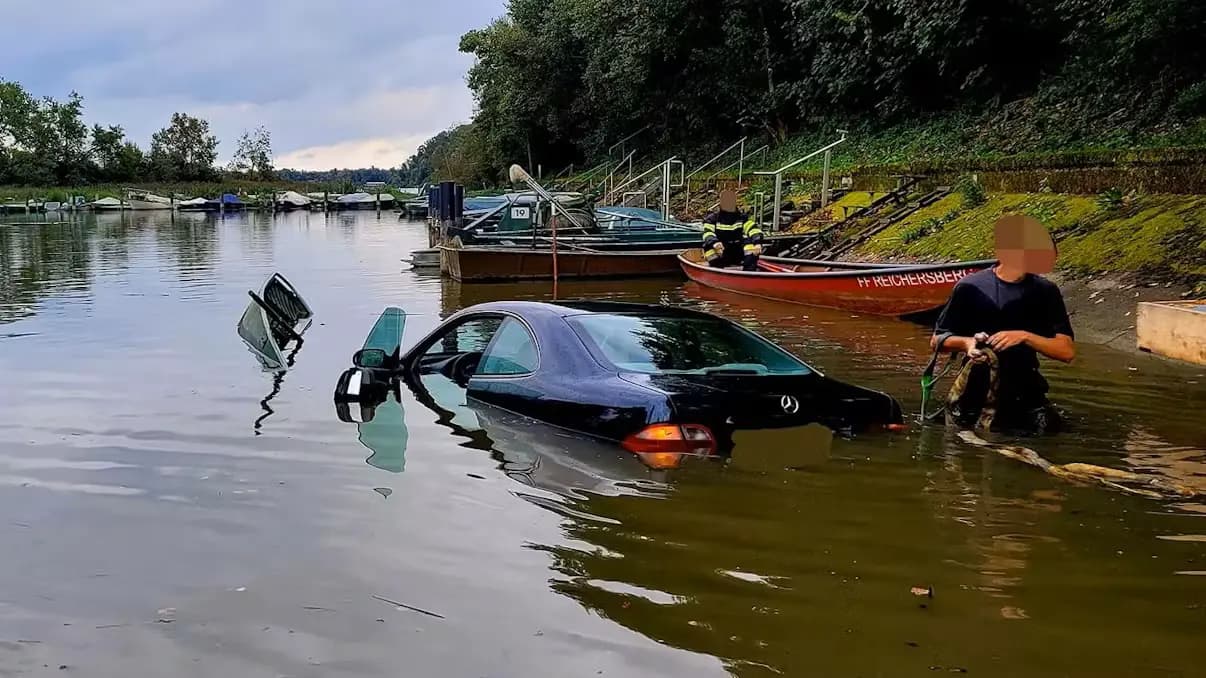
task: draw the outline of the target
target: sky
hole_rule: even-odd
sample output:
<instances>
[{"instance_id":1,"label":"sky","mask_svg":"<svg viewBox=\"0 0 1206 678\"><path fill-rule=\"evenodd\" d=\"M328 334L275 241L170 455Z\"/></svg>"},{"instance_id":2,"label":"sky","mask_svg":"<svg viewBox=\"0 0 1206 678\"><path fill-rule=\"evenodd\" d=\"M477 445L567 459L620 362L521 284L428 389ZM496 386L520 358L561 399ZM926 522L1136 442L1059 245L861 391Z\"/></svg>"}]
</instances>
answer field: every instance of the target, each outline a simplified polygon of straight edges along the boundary
<instances>
[{"instance_id":1,"label":"sky","mask_svg":"<svg viewBox=\"0 0 1206 678\"><path fill-rule=\"evenodd\" d=\"M504 0L365 0L354 3L307 0L120 0L53 0L53 12L44 1L12 0L4 3L4 24L23 27L0 40L0 78L20 82L32 95L64 98L73 90L83 96L87 124L122 125L129 137L145 149L153 132L165 126L176 111L207 119L219 140L219 163L228 160L239 134L263 124L271 132L277 167L312 169L400 165L431 135L470 119L474 102L464 80L473 58L457 51L460 35L485 26L504 13Z\"/></svg>"}]
</instances>

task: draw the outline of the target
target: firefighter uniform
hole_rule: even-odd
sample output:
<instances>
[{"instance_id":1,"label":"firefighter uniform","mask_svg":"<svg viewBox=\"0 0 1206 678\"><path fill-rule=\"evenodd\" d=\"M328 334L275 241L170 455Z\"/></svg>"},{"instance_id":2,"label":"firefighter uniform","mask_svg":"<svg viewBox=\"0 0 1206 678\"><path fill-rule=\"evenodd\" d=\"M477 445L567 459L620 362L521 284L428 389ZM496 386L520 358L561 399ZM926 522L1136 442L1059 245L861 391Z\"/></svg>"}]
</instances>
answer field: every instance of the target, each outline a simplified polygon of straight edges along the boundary
<instances>
[{"instance_id":1,"label":"firefighter uniform","mask_svg":"<svg viewBox=\"0 0 1206 678\"><path fill-rule=\"evenodd\" d=\"M763 233L756 221L740 212L719 210L708 215L703 222L703 246L704 256L711 266L721 268L741 263L743 270L752 271L757 270L757 262L762 250ZM718 244L723 246L717 249Z\"/></svg>"}]
</instances>

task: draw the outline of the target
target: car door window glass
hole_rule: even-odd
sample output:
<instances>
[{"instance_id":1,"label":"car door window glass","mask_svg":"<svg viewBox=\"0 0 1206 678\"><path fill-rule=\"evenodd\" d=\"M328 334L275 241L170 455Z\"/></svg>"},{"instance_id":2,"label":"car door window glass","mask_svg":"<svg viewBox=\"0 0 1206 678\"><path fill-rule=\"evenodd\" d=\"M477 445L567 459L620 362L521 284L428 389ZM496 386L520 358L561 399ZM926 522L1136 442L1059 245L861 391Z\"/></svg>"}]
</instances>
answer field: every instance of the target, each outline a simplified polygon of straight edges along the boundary
<instances>
[{"instance_id":1,"label":"car door window glass","mask_svg":"<svg viewBox=\"0 0 1206 678\"><path fill-rule=\"evenodd\" d=\"M494 342L483 356L475 375L509 375L526 374L535 371L538 364L538 353L534 339L522 323L512 318L506 318L498 329Z\"/></svg>"},{"instance_id":2,"label":"car door window glass","mask_svg":"<svg viewBox=\"0 0 1206 678\"><path fill-rule=\"evenodd\" d=\"M443 336L436 340L426 352L425 356L448 355L463 353L479 353L484 351L503 322L503 317L484 317L470 320L449 329Z\"/></svg>"}]
</instances>

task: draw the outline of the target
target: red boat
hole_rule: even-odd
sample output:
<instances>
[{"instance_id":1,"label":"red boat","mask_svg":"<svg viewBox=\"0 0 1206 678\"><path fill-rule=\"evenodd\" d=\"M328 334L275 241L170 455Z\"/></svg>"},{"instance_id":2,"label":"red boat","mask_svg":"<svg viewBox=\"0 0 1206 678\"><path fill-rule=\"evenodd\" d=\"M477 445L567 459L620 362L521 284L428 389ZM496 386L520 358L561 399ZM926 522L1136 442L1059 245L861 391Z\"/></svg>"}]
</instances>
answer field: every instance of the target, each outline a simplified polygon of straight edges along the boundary
<instances>
[{"instance_id":1,"label":"red boat","mask_svg":"<svg viewBox=\"0 0 1206 678\"><path fill-rule=\"evenodd\" d=\"M760 270L751 272L710 267L703 259L702 250L690 250L679 255L679 262L686 275L693 281L702 285L748 295L815 306L834 308L873 315L902 316L935 310L945 303L955 283L966 275L985 269L995 264L994 260L921 265L881 264L800 260L764 257L760 261Z\"/></svg>"}]
</instances>

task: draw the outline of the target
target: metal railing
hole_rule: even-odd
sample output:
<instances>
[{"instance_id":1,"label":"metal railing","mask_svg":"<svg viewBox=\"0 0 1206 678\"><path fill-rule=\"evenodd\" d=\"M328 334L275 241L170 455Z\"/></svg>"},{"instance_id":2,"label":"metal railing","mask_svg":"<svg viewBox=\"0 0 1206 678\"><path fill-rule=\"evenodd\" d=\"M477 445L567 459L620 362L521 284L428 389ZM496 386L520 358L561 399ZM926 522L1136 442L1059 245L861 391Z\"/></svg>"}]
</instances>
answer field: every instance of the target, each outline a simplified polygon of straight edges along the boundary
<instances>
[{"instance_id":1,"label":"metal railing","mask_svg":"<svg viewBox=\"0 0 1206 678\"><path fill-rule=\"evenodd\" d=\"M822 183L822 208L828 205L830 164L832 149L843 143L847 140L848 131L839 129L841 137L837 140L773 171L764 171L754 172L755 176L775 176L774 207L774 215L771 229L777 231L780 227L782 204L782 193L783 173L819 155L824 155L824 163Z\"/></svg>"},{"instance_id":2,"label":"metal railing","mask_svg":"<svg viewBox=\"0 0 1206 678\"><path fill-rule=\"evenodd\" d=\"M604 195L604 204L614 202L615 196L625 189L636 185L644 179L658 172L661 172L662 213L664 218L669 218L671 189L685 186L685 165L683 161L675 157L671 157L655 165L638 175L629 179L623 183L614 187ZM625 200L630 196L640 193L647 195L644 202L648 203L648 190L641 189L636 191L627 191L622 193ZM676 184L673 180L673 169L677 166L680 171L679 180Z\"/></svg>"},{"instance_id":3,"label":"metal railing","mask_svg":"<svg viewBox=\"0 0 1206 678\"><path fill-rule=\"evenodd\" d=\"M647 125L643 127L625 137L611 146L608 150L607 154L610 159L613 155L614 151L618 148L623 152L626 147L626 143L647 130L651 127Z\"/></svg>"}]
</instances>

